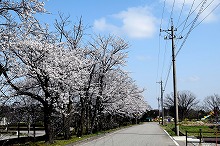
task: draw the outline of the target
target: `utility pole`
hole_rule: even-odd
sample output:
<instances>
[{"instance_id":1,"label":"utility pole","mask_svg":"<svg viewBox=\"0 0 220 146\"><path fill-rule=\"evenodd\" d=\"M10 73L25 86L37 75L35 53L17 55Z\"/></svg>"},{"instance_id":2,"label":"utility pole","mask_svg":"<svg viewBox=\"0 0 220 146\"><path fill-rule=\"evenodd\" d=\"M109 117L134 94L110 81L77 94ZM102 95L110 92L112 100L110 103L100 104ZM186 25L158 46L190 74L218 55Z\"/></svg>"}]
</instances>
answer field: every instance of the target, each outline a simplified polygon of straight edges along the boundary
<instances>
[{"instance_id":1,"label":"utility pole","mask_svg":"<svg viewBox=\"0 0 220 146\"><path fill-rule=\"evenodd\" d=\"M175 46L174 39L180 39L183 37L177 38L176 37L174 33L174 31L177 31L177 29L174 29L173 22L172 18L171 21L171 29L165 30L160 30L161 32L164 31L169 34L168 38L166 35L165 39L171 39L172 41L172 54L173 70L173 85L174 95L174 99L175 115L175 133L178 137L179 135L179 127L178 120L179 122L178 109L178 101L177 92L176 77L176 65L175 60L176 56L175 51Z\"/></svg>"},{"instance_id":2,"label":"utility pole","mask_svg":"<svg viewBox=\"0 0 220 146\"><path fill-rule=\"evenodd\" d=\"M156 82L159 83L161 86L161 104L162 118L162 125L164 125L164 112L163 99L163 90L164 92L163 87L163 82L161 80L160 82ZM158 98L158 100L159 100L159 99Z\"/></svg>"},{"instance_id":3,"label":"utility pole","mask_svg":"<svg viewBox=\"0 0 220 146\"><path fill-rule=\"evenodd\" d=\"M157 98L158 102L158 113L159 125L160 123L160 101L159 103L160 99L159 97Z\"/></svg>"}]
</instances>

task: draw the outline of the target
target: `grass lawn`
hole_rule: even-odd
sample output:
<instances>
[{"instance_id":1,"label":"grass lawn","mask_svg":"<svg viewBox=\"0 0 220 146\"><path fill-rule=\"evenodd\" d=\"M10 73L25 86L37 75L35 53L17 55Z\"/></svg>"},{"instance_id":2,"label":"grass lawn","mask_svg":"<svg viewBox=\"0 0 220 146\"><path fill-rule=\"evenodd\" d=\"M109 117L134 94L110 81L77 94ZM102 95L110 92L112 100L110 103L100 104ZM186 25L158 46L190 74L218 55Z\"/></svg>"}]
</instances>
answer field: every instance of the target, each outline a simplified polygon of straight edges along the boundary
<instances>
[{"instance_id":1,"label":"grass lawn","mask_svg":"<svg viewBox=\"0 0 220 146\"><path fill-rule=\"evenodd\" d=\"M24 144L19 144L19 146L62 146L72 143L79 141L81 141L91 137L99 135L98 133L96 134L85 135L80 138L75 136L71 136L73 137L69 140L55 140L55 143L53 144L47 144L43 141L33 143L33 142L28 143Z\"/></svg>"},{"instance_id":2,"label":"grass lawn","mask_svg":"<svg viewBox=\"0 0 220 146\"><path fill-rule=\"evenodd\" d=\"M28 143L24 144L19 144L19 146L64 146L68 144L70 144L76 142L77 142L88 139L88 138L92 138L104 135L104 134L113 132L124 128L132 126L133 125L127 125L129 126L124 126L117 128L105 131L98 132L94 134L86 135L84 135L81 137L80 138L75 136L75 135L70 138L72 139L68 140L55 140L55 143L53 144L47 144L43 141L33 143L33 142Z\"/></svg>"},{"instance_id":3,"label":"grass lawn","mask_svg":"<svg viewBox=\"0 0 220 146\"><path fill-rule=\"evenodd\" d=\"M175 130L174 132L175 125L172 123L168 123L170 124L161 125L162 128L168 132L170 136L175 136Z\"/></svg>"},{"instance_id":4,"label":"grass lawn","mask_svg":"<svg viewBox=\"0 0 220 146\"><path fill-rule=\"evenodd\" d=\"M202 136L205 137L216 137L217 128L215 126L201 125L192 125L180 124L180 132L184 135L186 134L186 130L189 136L197 136L195 137L199 136L199 132L201 128L202 132ZM167 124L163 126L162 126L171 136L175 136L175 131L174 133L175 129L174 131L175 125L172 123L168 123L170 124ZM220 137L220 131L218 131L217 136L218 137Z\"/></svg>"},{"instance_id":5,"label":"grass lawn","mask_svg":"<svg viewBox=\"0 0 220 146\"><path fill-rule=\"evenodd\" d=\"M214 128L210 128L209 126L203 125L205 126L180 126L180 131L185 134L187 130L188 135L196 136L196 137L200 135L200 131L199 133L200 129L201 129L202 136L205 137L216 137L216 132L218 132L217 136L220 137L220 131L217 131L217 129L213 127Z\"/></svg>"}]
</instances>

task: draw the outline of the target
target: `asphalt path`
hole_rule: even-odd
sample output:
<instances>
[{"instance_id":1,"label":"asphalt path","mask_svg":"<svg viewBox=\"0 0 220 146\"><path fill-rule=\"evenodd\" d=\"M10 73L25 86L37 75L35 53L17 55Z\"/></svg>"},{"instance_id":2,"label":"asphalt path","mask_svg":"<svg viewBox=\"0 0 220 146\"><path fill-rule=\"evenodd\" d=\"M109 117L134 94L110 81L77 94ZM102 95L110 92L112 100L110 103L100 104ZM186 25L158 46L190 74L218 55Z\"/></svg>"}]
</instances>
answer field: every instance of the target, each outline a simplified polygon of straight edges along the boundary
<instances>
[{"instance_id":1,"label":"asphalt path","mask_svg":"<svg viewBox=\"0 0 220 146\"><path fill-rule=\"evenodd\" d=\"M156 123L150 123L152 122L148 123L147 123L130 127L122 130L120 130L102 137L86 142L81 143L76 146L177 146L177 145L167 133Z\"/></svg>"}]
</instances>

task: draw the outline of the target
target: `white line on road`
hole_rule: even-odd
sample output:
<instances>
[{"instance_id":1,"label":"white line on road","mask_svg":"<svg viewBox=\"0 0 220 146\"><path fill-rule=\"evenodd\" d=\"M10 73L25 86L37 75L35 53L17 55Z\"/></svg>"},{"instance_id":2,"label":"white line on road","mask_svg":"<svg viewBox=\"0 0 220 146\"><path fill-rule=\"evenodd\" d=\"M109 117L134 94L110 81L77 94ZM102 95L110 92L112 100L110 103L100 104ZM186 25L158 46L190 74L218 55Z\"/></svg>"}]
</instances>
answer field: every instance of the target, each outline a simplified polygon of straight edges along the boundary
<instances>
[{"instance_id":1,"label":"white line on road","mask_svg":"<svg viewBox=\"0 0 220 146\"><path fill-rule=\"evenodd\" d=\"M172 141L173 139L173 142L177 145L175 146L179 146L179 145L175 140L174 138L169 135L167 131L163 129L165 133L169 136Z\"/></svg>"}]
</instances>

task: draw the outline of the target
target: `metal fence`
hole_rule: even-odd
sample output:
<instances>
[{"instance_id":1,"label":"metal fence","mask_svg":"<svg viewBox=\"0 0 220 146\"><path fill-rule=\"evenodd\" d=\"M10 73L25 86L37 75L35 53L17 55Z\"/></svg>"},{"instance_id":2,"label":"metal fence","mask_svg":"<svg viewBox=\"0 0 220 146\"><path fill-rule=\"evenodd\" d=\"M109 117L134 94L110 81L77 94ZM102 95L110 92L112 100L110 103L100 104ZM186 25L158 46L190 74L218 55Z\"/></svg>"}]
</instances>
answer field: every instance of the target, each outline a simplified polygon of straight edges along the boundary
<instances>
[{"instance_id":1,"label":"metal fence","mask_svg":"<svg viewBox=\"0 0 220 146\"><path fill-rule=\"evenodd\" d=\"M198 130L200 131L186 131L185 135L186 137L186 146L218 146L216 145L220 146L220 133L217 129L214 133L212 132L202 131L202 129Z\"/></svg>"}]
</instances>

